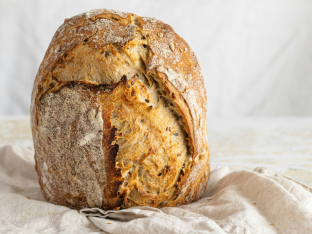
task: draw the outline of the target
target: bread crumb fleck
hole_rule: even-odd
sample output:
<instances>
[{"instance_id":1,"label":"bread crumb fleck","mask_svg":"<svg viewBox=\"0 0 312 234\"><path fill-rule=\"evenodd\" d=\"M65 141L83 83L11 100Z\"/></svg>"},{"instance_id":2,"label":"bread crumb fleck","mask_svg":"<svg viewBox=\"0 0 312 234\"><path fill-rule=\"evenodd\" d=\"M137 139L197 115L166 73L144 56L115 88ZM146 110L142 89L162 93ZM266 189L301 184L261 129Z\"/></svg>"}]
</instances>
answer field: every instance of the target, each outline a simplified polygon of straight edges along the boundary
<instances>
[{"instance_id":1,"label":"bread crumb fleck","mask_svg":"<svg viewBox=\"0 0 312 234\"><path fill-rule=\"evenodd\" d=\"M170 42L169 44L169 48L171 49L172 53L175 49L173 42Z\"/></svg>"}]
</instances>

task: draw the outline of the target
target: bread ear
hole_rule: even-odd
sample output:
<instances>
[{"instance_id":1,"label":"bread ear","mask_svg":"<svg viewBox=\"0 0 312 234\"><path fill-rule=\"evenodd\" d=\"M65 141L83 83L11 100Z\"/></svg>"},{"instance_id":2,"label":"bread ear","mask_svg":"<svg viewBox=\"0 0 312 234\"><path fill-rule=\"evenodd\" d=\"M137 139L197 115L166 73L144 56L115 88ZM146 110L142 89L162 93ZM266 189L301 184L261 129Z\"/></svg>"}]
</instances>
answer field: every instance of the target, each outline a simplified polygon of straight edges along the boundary
<instances>
[{"instance_id":1,"label":"bread ear","mask_svg":"<svg viewBox=\"0 0 312 234\"><path fill-rule=\"evenodd\" d=\"M132 14L101 9L82 14L65 21L55 34L37 73L32 94L31 117L37 170L41 187L46 198L52 202L78 209L86 207L100 207L104 209L124 208L140 205L146 205L155 207L174 206L191 202L200 198L208 181L209 173L209 151L206 132L206 95L199 64L194 53L183 39L177 35L171 27L153 18L143 18Z\"/></svg>"}]
</instances>

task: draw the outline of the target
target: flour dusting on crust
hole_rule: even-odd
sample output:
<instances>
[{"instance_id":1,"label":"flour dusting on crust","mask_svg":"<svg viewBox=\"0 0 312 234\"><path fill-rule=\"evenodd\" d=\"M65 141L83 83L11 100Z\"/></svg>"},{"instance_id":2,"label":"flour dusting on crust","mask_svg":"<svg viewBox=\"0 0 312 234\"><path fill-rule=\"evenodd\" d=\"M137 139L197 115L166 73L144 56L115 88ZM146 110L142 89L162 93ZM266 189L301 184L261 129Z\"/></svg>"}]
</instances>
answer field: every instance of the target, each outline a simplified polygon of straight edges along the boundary
<instances>
[{"instance_id":1,"label":"flour dusting on crust","mask_svg":"<svg viewBox=\"0 0 312 234\"><path fill-rule=\"evenodd\" d=\"M103 121L101 117L101 109L94 104L98 100L91 92L84 88L79 86L72 87L64 87L57 94L52 93L43 97L41 103L38 107L38 133L35 138L35 142L37 161L37 166L44 192L55 203L66 205L66 202L72 206L79 206L79 203L69 197L84 196L90 206L95 207L102 207L105 176L103 161L102 137ZM73 158L69 158L71 154L76 156ZM55 197L55 191L59 193ZM58 184L57 181L64 181Z\"/></svg>"}]
</instances>

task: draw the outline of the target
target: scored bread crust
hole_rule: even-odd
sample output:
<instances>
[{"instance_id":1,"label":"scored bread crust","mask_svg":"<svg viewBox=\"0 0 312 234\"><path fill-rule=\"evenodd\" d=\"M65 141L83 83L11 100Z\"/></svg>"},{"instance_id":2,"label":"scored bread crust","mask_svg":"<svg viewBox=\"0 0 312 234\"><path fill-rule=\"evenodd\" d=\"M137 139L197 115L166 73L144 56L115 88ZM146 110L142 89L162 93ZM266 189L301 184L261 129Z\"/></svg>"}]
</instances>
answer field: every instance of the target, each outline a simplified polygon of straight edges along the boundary
<instances>
[{"instance_id":1,"label":"scored bread crust","mask_svg":"<svg viewBox=\"0 0 312 234\"><path fill-rule=\"evenodd\" d=\"M210 163L206 129L206 94L200 66L194 53L186 42L174 32L170 26L156 19L112 10L99 9L87 12L65 20L55 34L40 66L34 83L31 102L31 123L35 150L36 168L39 175L39 182L45 198L54 203L78 209L86 207L99 207L105 209L116 209L140 205L147 205L156 207L177 206L198 200L203 194L209 177ZM167 155L159 165L151 166L162 155ZM141 122L134 120L129 121L133 115L140 116ZM172 123L176 132L171 132L171 127L165 126L167 122ZM174 150L170 145L175 142L179 143ZM146 139L147 144L140 144L141 139ZM126 131L125 123L130 126L130 131ZM159 103L158 95L162 95L162 99ZM161 179L156 178L155 173L159 175ZM151 133L140 133L144 130ZM134 157L139 152L144 153ZM71 135L66 135L69 130Z\"/></svg>"}]
</instances>

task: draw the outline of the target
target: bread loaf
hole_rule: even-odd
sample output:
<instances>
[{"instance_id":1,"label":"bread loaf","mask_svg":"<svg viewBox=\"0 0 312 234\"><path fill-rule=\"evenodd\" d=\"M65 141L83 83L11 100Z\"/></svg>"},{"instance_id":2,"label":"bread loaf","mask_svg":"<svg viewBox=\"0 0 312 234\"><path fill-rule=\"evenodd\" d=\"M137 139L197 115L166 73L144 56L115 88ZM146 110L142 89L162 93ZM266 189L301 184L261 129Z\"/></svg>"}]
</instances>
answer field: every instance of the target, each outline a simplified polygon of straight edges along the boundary
<instances>
[{"instance_id":1,"label":"bread loaf","mask_svg":"<svg viewBox=\"0 0 312 234\"><path fill-rule=\"evenodd\" d=\"M194 53L186 42L168 25L154 18L140 17L134 14L110 10L100 9L87 12L66 20L55 33L38 71L33 88L31 106L31 119L36 165L40 185L45 198L52 203L79 209L87 207L98 207L106 210L142 206L162 207L186 204L199 199L205 189L209 176L210 161L206 130L206 94L200 66Z\"/></svg>"}]
</instances>

